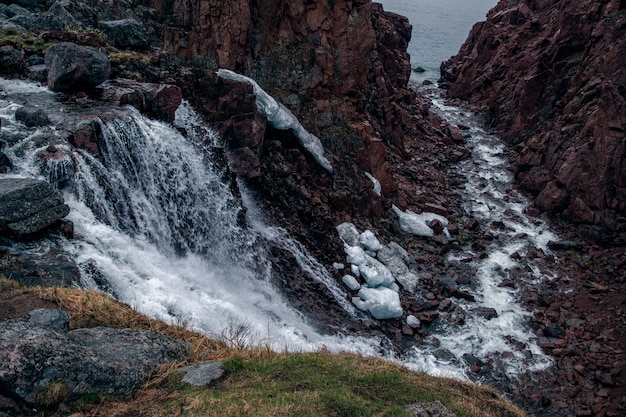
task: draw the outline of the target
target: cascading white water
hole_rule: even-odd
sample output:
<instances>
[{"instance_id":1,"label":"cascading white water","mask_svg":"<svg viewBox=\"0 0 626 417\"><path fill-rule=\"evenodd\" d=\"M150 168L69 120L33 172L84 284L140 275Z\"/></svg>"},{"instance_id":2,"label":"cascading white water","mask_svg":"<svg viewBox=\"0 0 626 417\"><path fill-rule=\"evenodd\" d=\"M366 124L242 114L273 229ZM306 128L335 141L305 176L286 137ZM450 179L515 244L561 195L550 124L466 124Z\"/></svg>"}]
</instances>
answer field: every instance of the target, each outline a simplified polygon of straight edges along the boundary
<instances>
[{"instance_id":1,"label":"cascading white water","mask_svg":"<svg viewBox=\"0 0 626 417\"><path fill-rule=\"evenodd\" d=\"M476 277L475 288L468 290L477 297L474 303L459 300L459 305L468 311L478 307L494 308L499 316L489 320L476 316L470 317L463 326L444 326L443 330L435 335L436 347L425 346L415 347L404 362L409 366L419 369L435 370L437 374L460 377L465 377L467 366L459 360L467 354L485 361L491 361L504 375L513 376L523 371L544 369L553 362L536 344L536 338L526 325L531 313L518 304L516 297L518 290L498 285L505 279L518 282L522 278L515 275L516 267L520 267L520 262L510 255L517 253L525 262L524 267L531 269L530 281L539 281L546 278L526 255L534 247L548 252L547 242L558 239L541 220L529 218L523 211L529 205L524 196L512 188L513 177L505 155L505 146L498 137L487 133L482 127L476 117L456 107L446 105L439 95L439 89L426 87L422 90L429 95L433 104L433 110L452 124L468 127L469 136L466 141L466 146L472 153L472 157L460 163L457 169L466 180L465 187L461 192L468 213L478 219L483 227L488 227L495 222L501 222L504 230L485 250L488 255L484 260L466 248L462 252L450 254L449 261L454 262L471 255L475 259ZM443 349L452 353L454 359L443 359L435 352Z\"/></svg>"},{"instance_id":2,"label":"cascading white water","mask_svg":"<svg viewBox=\"0 0 626 417\"><path fill-rule=\"evenodd\" d=\"M437 348L430 344L413 348L400 359L381 347L382 339L340 335L322 335L286 302L271 281L272 268L265 256L265 242L270 241L293 253L301 268L328 287L348 316L359 316L329 272L282 229L264 224L254 203L243 188L243 199L247 207L247 226L239 199L233 195L218 149L220 140L186 104L178 109L175 128L145 118L129 107L127 115L102 124L101 159L62 143L55 146L66 155L46 161L40 157L47 145L37 139L43 130L29 129L15 122L14 114L20 102L35 100L34 95L52 107L55 97L45 89L28 83L0 80L0 87L11 97L0 101L0 115L3 121L2 134L12 139L5 152L15 163L14 175L41 176L63 189L77 238L64 243L64 248L80 267L85 286L105 289L140 311L167 321L182 323L215 335L223 334L231 324L249 326L252 338L278 349L309 350L323 348L392 357L411 368L437 374L466 378L466 365L459 358L468 353L482 359L498 357L510 376L524 369L537 369L549 365L549 359L541 353L524 324L529 313L515 302L515 289L497 287L500 281L517 262L509 256L514 252L524 253L530 245L544 248L548 240L555 239L542 223L529 220L523 213L526 202L522 196L510 190L511 176L497 138L487 135L471 118L435 99L434 104L450 122L470 126L472 138L468 144L475 156L459 168L467 178L466 196L467 210L482 222L501 221L508 227L507 237L488 248L489 256L477 265L476 304L459 302L467 311L479 305L496 309L499 315L496 319L469 318L463 326L444 326L436 332ZM438 349L449 350L457 359L445 360L433 353ZM524 344L525 349L517 350L505 342L507 338ZM451 254L451 263L465 254Z\"/></svg>"},{"instance_id":3,"label":"cascading white water","mask_svg":"<svg viewBox=\"0 0 626 417\"><path fill-rule=\"evenodd\" d=\"M102 123L101 158L60 143L56 148L68 155L46 161L36 156L46 151L47 143L39 147L33 138L42 132L36 129L26 129L12 117L18 105L7 101L0 104L6 132L14 130L21 139L4 151L15 161L15 175L40 176L54 184L71 183L64 193L75 228L76 239L65 242L64 248L80 268L84 287L102 288L142 312L170 322L181 323L218 336L231 331L230 327L244 325L252 342L262 343L277 349L308 350L327 349L378 354L380 341L340 335L322 335L285 301L272 282L272 268L265 254L265 239L274 239L304 265L339 298L341 291L320 264L279 229L266 228L257 218L256 230L264 229L264 236L246 225L240 200L233 194L218 145L219 139L185 103L177 115L177 128L147 119L131 108L126 108L127 115ZM356 312L345 300L340 300L348 308L347 317ZM31 86L13 86L17 95Z\"/></svg>"}]
</instances>

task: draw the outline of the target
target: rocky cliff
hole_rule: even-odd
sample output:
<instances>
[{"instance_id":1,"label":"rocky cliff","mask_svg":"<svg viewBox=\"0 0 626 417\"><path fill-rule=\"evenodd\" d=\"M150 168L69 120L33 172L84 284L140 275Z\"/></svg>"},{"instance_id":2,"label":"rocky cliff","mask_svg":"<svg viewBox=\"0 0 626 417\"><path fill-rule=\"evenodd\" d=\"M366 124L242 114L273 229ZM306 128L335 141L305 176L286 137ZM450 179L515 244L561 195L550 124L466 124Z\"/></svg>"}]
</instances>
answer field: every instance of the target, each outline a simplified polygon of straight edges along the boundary
<instances>
[{"instance_id":1,"label":"rocky cliff","mask_svg":"<svg viewBox=\"0 0 626 417\"><path fill-rule=\"evenodd\" d=\"M220 2L194 1L185 2L155 1L154 7L163 19L157 30L179 59L194 66L182 85L185 95L218 128L227 142L231 167L251 184L267 202L275 217L293 233L309 243L309 247L328 252L342 250L333 227L348 218L377 223L392 213L391 206L423 208L425 203L443 204L435 195L446 183L441 173L429 163L439 166L466 154L451 138L452 134L462 140L460 134L428 110L430 103L408 88L410 64L406 48L410 39L411 27L406 18L384 11L381 5L367 1L278 1L262 2L238 0L224 5ZM319 137L334 168L333 176L324 172L296 146L292 135L272 129L257 112L251 87L218 78L213 71L219 68L230 69L250 77L292 111L309 131ZM381 182L382 195L376 195L365 171ZM413 166L400 168L400 162Z\"/></svg>"},{"instance_id":2,"label":"rocky cliff","mask_svg":"<svg viewBox=\"0 0 626 417\"><path fill-rule=\"evenodd\" d=\"M585 237L609 243L626 244L626 74L623 69L626 52L626 2L618 0L584 1L574 2L550 0L502 0L489 14L486 22L476 24L458 54L442 65L442 79L447 84L449 97L464 99L487 110L495 128L509 141L518 146L519 154L515 168L515 175L521 187L533 195L536 207L574 222Z\"/></svg>"}]
</instances>

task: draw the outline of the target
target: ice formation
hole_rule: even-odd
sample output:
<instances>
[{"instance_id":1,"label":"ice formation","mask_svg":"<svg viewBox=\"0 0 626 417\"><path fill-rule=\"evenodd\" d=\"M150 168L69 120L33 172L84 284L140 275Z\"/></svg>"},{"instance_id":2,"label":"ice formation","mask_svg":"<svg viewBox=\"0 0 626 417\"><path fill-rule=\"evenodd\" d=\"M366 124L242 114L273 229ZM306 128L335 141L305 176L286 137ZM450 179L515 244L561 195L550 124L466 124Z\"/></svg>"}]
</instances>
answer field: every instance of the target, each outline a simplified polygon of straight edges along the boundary
<instances>
[{"instance_id":1,"label":"ice formation","mask_svg":"<svg viewBox=\"0 0 626 417\"><path fill-rule=\"evenodd\" d=\"M360 234L358 230L352 223L345 222L336 227L340 237L343 241L347 261L350 265L351 275L347 274L343 276L342 280L345 285L353 291L359 290L358 297L353 297L352 302L358 308L371 314L378 319L386 319L400 317L403 313L400 302L398 281L406 289L413 292L417 283L417 276L411 272L406 264L408 260L408 254L404 249L394 242L384 246L369 229ZM360 277L362 284L354 277Z\"/></svg>"},{"instance_id":2,"label":"ice formation","mask_svg":"<svg viewBox=\"0 0 626 417\"><path fill-rule=\"evenodd\" d=\"M217 75L223 78L246 83L251 84L256 98L256 104L258 108L265 116L270 124L275 128L281 130L291 130L297 138L302 147L314 158L317 163L329 172L333 172L332 165L324 155L324 149L319 138L307 131L300 123L293 113L286 107L280 103L262 89L253 79L226 69L218 69Z\"/></svg>"},{"instance_id":3,"label":"ice formation","mask_svg":"<svg viewBox=\"0 0 626 417\"><path fill-rule=\"evenodd\" d=\"M379 181L371 174L369 172L365 172L365 174L372 182L374 184L373 191L376 195L381 196L381 185Z\"/></svg>"},{"instance_id":4,"label":"ice formation","mask_svg":"<svg viewBox=\"0 0 626 417\"><path fill-rule=\"evenodd\" d=\"M447 229L448 221L445 217L434 213L426 212L418 214L408 210L405 213L394 205L392 207L398 216L401 229L409 233L424 237L430 237L434 236L434 231L428 226L432 220L439 220L444 227L444 234L449 237L449 233Z\"/></svg>"}]
</instances>

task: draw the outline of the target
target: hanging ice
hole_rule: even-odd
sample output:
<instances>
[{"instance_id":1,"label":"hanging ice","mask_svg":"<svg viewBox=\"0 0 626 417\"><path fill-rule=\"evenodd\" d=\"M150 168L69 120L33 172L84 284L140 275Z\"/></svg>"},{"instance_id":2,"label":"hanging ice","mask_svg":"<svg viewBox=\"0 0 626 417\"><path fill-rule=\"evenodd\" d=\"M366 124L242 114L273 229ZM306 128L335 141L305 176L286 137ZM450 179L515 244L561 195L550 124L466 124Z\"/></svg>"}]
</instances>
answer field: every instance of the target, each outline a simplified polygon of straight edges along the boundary
<instances>
[{"instance_id":1,"label":"hanging ice","mask_svg":"<svg viewBox=\"0 0 626 417\"><path fill-rule=\"evenodd\" d=\"M293 113L286 107L277 101L260 87L253 79L226 69L219 69L216 74L220 77L236 81L251 84L256 98L256 104L258 108L265 116L270 124L275 128L281 130L286 130L290 129L298 139L302 147L314 158L317 163L329 172L333 172L332 165L324 155L324 149L318 137L308 132L300 123Z\"/></svg>"},{"instance_id":2,"label":"hanging ice","mask_svg":"<svg viewBox=\"0 0 626 417\"><path fill-rule=\"evenodd\" d=\"M381 196L381 185L379 181L373 175L368 172L365 172L365 174L372 182L374 184L373 191L376 195Z\"/></svg>"},{"instance_id":3,"label":"hanging ice","mask_svg":"<svg viewBox=\"0 0 626 417\"><path fill-rule=\"evenodd\" d=\"M448 220L443 216L433 213L426 212L418 214L408 210L405 213L394 205L392 207L396 214L398 215L401 229L409 233L424 237L430 237L434 236L434 231L428 226L432 220L439 220L444 227L444 234L449 235L447 228Z\"/></svg>"}]
</instances>

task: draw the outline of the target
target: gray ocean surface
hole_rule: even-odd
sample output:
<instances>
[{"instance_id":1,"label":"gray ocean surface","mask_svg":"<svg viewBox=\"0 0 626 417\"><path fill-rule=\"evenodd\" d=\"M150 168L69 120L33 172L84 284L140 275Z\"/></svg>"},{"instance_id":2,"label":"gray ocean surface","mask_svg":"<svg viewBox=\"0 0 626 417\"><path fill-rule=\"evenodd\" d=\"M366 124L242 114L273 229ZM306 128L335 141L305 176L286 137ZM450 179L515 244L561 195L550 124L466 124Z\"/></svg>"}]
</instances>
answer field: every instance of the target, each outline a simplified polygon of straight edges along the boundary
<instances>
[{"instance_id":1,"label":"gray ocean surface","mask_svg":"<svg viewBox=\"0 0 626 417\"><path fill-rule=\"evenodd\" d=\"M412 79L417 82L427 79L434 81L439 78L439 67L441 63L457 53L460 47L467 37L473 25L477 22L485 20L487 12L497 4L498 0L376 0L383 5L385 10L390 11L408 17L413 26L412 39L409 48L412 66L419 66L427 71L420 74L414 72Z\"/></svg>"}]
</instances>

